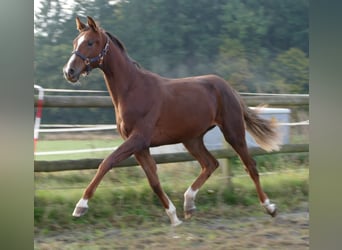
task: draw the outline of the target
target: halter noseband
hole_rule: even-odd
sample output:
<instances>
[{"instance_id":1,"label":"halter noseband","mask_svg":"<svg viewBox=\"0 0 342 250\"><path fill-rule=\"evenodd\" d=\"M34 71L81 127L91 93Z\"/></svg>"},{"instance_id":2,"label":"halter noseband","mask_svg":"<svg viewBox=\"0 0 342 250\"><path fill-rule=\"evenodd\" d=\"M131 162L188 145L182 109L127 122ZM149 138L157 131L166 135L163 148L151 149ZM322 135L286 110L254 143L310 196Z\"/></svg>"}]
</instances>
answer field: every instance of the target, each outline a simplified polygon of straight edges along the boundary
<instances>
[{"instance_id":1,"label":"halter noseband","mask_svg":"<svg viewBox=\"0 0 342 250\"><path fill-rule=\"evenodd\" d=\"M107 39L106 43L103 49L98 56L91 58L89 58L80 53L79 51L75 50L71 53L80 57L84 62L86 66L86 74L90 74L88 73L92 70L91 63L98 62L101 67L103 63L103 59L107 52L108 52L109 48L109 39L106 35Z\"/></svg>"}]
</instances>

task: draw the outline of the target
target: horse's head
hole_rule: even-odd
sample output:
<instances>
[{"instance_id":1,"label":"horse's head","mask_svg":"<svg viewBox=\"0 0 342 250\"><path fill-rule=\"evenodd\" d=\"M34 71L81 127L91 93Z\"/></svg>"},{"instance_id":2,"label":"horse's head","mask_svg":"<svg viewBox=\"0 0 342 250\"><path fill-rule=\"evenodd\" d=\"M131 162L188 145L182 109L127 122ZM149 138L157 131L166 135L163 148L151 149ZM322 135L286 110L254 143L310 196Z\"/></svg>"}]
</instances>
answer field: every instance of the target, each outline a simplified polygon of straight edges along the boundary
<instances>
[{"instance_id":1,"label":"horse's head","mask_svg":"<svg viewBox=\"0 0 342 250\"><path fill-rule=\"evenodd\" d=\"M72 55L63 69L63 72L66 79L71 82L77 82L81 74L87 74L92 70L90 69L96 68L102 65L104 57L108 51L109 47L109 39L107 35L100 29L92 18L88 16L87 25L81 22L77 16L76 21L76 26L80 33L73 41L73 50Z\"/></svg>"}]
</instances>

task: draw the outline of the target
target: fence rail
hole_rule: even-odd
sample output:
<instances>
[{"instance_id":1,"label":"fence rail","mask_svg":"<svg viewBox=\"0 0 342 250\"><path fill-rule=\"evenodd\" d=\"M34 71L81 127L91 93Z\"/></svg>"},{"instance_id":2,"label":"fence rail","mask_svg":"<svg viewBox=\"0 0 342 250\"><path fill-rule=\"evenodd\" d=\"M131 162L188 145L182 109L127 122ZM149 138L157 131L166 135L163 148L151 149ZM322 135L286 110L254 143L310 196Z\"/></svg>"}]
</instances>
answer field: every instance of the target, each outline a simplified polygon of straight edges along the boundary
<instances>
[{"instance_id":1,"label":"fence rail","mask_svg":"<svg viewBox=\"0 0 342 250\"><path fill-rule=\"evenodd\" d=\"M34 172L49 172L77 170L96 169L103 159L82 159L78 160L69 160L47 161L34 161ZM309 144L286 144L288 145L283 145L279 151L270 152L266 152L259 148L250 148L250 153L255 156L258 155L292 153L309 152ZM185 152L178 152L180 153L164 154L159 154L153 155L153 156L157 164L182 162L193 161L195 160L189 153ZM226 149L214 150L210 152L218 159L230 159L236 156L236 154L231 148ZM131 157L112 167L128 167L137 166L138 164L134 158Z\"/></svg>"},{"instance_id":2,"label":"fence rail","mask_svg":"<svg viewBox=\"0 0 342 250\"><path fill-rule=\"evenodd\" d=\"M108 108L113 106L110 96L70 96L48 95L44 95L43 107L56 107L79 108L84 108L97 107ZM264 95L266 96L242 96L247 105L256 106L262 104L266 104L270 106L274 106L278 107L283 106L300 106L309 104L309 95L280 95L270 96ZM39 96L35 95L35 101L34 103L36 107L38 103L38 97Z\"/></svg>"},{"instance_id":3,"label":"fence rail","mask_svg":"<svg viewBox=\"0 0 342 250\"><path fill-rule=\"evenodd\" d=\"M78 96L74 95L70 96L52 95L44 95L43 106L45 108L57 107L76 108L91 108L95 107L100 108L112 108L113 106L110 96ZM247 105L252 106L256 106L262 104L266 104L275 107L280 107L305 106L309 105L309 95L274 95L268 94L262 95L246 94L240 93ZM77 160L44 161L38 160L34 162L34 172L47 172L62 171L75 170L96 169L103 159L81 159ZM289 144L287 145L283 145L280 151L268 153L259 148L250 148L250 153L254 155L277 154L288 153L309 152L309 144ZM194 161L195 160L188 152L180 152L178 153L159 154L153 155L157 164ZM227 149L214 150L210 152L218 159L225 159L229 160L237 155L231 148ZM137 166L138 164L133 157L132 156L114 167L126 167ZM35 106L37 106L39 101L39 96L35 94Z\"/></svg>"}]
</instances>

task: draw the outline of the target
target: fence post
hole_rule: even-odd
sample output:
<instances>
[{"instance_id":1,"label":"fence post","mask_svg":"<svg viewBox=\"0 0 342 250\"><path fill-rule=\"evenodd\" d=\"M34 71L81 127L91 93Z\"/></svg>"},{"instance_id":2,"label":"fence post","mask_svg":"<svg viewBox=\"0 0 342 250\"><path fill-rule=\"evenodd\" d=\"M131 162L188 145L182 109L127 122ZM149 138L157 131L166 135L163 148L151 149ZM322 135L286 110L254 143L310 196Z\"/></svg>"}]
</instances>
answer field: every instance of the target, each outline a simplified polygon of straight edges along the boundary
<instances>
[{"instance_id":1,"label":"fence post","mask_svg":"<svg viewBox=\"0 0 342 250\"><path fill-rule=\"evenodd\" d=\"M234 174L233 173L233 169L235 162L235 157L231 157L227 159L228 165L228 177L229 175L228 181L229 179L228 186L229 190L232 192L234 187L233 184L233 178Z\"/></svg>"},{"instance_id":2,"label":"fence post","mask_svg":"<svg viewBox=\"0 0 342 250\"><path fill-rule=\"evenodd\" d=\"M233 161L233 157L226 156L228 157L223 159L222 159L220 163L220 164L222 168L222 173L224 182L224 186L227 187L231 192L233 189L233 183L232 179L233 175L232 171ZM223 141L224 149L228 150L230 148L229 144L225 141Z\"/></svg>"}]
</instances>

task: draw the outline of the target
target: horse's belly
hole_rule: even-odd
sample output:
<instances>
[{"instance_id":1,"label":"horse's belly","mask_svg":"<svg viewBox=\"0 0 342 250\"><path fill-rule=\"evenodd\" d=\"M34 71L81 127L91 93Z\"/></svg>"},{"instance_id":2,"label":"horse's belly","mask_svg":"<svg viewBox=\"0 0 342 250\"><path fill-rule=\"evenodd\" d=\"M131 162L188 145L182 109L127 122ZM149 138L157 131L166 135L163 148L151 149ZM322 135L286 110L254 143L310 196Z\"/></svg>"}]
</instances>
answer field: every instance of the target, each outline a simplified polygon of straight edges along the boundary
<instances>
[{"instance_id":1,"label":"horse's belly","mask_svg":"<svg viewBox=\"0 0 342 250\"><path fill-rule=\"evenodd\" d=\"M196 123L198 122L192 123L182 122L180 121L179 123L171 122L166 126L160 127L156 127L153 134L151 142L151 146L157 146L161 145L179 143L202 135L211 128L214 124L212 122Z\"/></svg>"}]
</instances>

